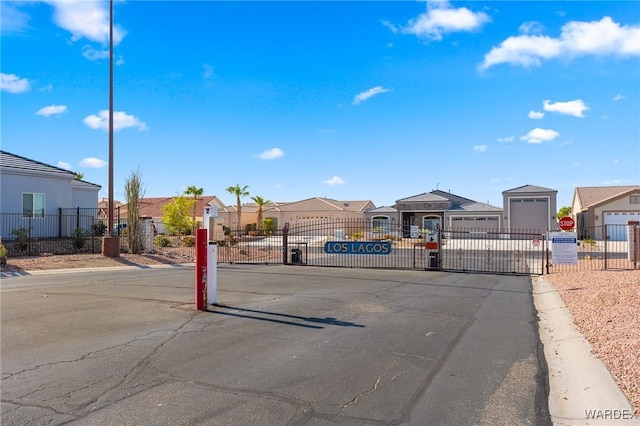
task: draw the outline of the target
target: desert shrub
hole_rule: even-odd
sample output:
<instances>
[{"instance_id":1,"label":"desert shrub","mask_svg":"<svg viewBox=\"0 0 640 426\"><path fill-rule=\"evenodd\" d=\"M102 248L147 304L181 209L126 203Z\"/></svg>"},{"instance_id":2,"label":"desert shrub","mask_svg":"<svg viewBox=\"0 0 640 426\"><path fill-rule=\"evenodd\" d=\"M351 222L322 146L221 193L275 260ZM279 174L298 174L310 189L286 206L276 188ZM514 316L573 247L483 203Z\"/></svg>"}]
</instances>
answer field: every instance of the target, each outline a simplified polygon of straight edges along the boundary
<instances>
[{"instance_id":1,"label":"desert shrub","mask_svg":"<svg viewBox=\"0 0 640 426\"><path fill-rule=\"evenodd\" d=\"M245 233L249 234L250 233L255 232L257 229L257 224L255 223L250 223L245 225Z\"/></svg>"},{"instance_id":2,"label":"desert shrub","mask_svg":"<svg viewBox=\"0 0 640 426\"><path fill-rule=\"evenodd\" d=\"M28 247L29 232L27 228L22 227L15 229L10 232L16 236L16 244L19 251L26 251Z\"/></svg>"},{"instance_id":3,"label":"desert shrub","mask_svg":"<svg viewBox=\"0 0 640 426\"><path fill-rule=\"evenodd\" d=\"M352 232L350 235L351 240L357 241L363 238L364 236L364 232Z\"/></svg>"},{"instance_id":4,"label":"desert shrub","mask_svg":"<svg viewBox=\"0 0 640 426\"><path fill-rule=\"evenodd\" d=\"M81 228L76 228L72 237L73 245L75 249L79 250L83 248L85 244L85 239L83 233L83 229Z\"/></svg>"},{"instance_id":5,"label":"desert shrub","mask_svg":"<svg viewBox=\"0 0 640 426\"><path fill-rule=\"evenodd\" d=\"M107 226L103 223L101 222L97 222L99 223L95 223L92 227L93 232L95 236L101 236L105 234Z\"/></svg>"},{"instance_id":6,"label":"desert shrub","mask_svg":"<svg viewBox=\"0 0 640 426\"><path fill-rule=\"evenodd\" d=\"M0 264L1 266L5 266L7 261L6 255L7 253L6 247L1 243L0 244Z\"/></svg>"},{"instance_id":7,"label":"desert shrub","mask_svg":"<svg viewBox=\"0 0 640 426\"><path fill-rule=\"evenodd\" d=\"M160 247L169 247L171 244L171 240L163 235L158 235L155 240L155 244Z\"/></svg>"},{"instance_id":8,"label":"desert shrub","mask_svg":"<svg viewBox=\"0 0 640 426\"><path fill-rule=\"evenodd\" d=\"M193 236L186 236L182 239L181 244L184 247L194 247L195 245L195 237Z\"/></svg>"},{"instance_id":9,"label":"desert shrub","mask_svg":"<svg viewBox=\"0 0 640 426\"><path fill-rule=\"evenodd\" d=\"M262 228L264 235L271 235L276 229L276 223L273 218L265 218L262 222Z\"/></svg>"}]
</instances>

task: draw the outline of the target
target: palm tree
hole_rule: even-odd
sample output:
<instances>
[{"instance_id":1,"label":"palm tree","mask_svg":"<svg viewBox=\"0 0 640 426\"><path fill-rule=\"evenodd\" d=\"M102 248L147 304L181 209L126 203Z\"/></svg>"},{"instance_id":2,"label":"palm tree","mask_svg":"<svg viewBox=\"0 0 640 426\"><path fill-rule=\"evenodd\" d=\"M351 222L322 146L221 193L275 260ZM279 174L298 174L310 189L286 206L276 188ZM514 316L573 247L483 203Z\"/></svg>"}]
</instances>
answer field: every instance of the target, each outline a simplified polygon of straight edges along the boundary
<instances>
[{"instance_id":1,"label":"palm tree","mask_svg":"<svg viewBox=\"0 0 640 426\"><path fill-rule=\"evenodd\" d=\"M262 230L263 208L267 204L271 203L271 200L266 200L262 197L260 196L251 197L251 199L256 203L258 207L258 211L257 220L258 231Z\"/></svg>"},{"instance_id":2,"label":"palm tree","mask_svg":"<svg viewBox=\"0 0 640 426\"><path fill-rule=\"evenodd\" d=\"M197 187L193 185L188 187L185 191L186 196L187 195L193 195L194 199L193 204L193 216L192 231L192 235L195 235L196 223L196 212L197 198L203 194L203 188L197 188Z\"/></svg>"},{"instance_id":3,"label":"palm tree","mask_svg":"<svg viewBox=\"0 0 640 426\"><path fill-rule=\"evenodd\" d=\"M230 186L225 190L229 193L236 196L237 205L237 226L239 230L241 223L241 198L249 195L248 186L241 187L238 183L236 186Z\"/></svg>"}]
</instances>

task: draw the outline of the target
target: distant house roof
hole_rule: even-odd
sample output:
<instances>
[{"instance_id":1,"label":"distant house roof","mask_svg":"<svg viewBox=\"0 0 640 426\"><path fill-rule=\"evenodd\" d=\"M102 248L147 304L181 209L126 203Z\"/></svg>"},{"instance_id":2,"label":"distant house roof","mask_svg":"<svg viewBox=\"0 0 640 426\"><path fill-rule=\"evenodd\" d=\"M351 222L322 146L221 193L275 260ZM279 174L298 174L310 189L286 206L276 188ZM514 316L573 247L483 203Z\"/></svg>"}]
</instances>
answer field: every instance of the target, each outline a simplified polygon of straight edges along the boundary
<instances>
[{"instance_id":1,"label":"distant house roof","mask_svg":"<svg viewBox=\"0 0 640 426\"><path fill-rule=\"evenodd\" d=\"M436 202L451 201L447 198L430 192L424 193L408 197L402 199L396 200L396 203L415 202Z\"/></svg>"},{"instance_id":2,"label":"distant house roof","mask_svg":"<svg viewBox=\"0 0 640 426\"><path fill-rule=\"evenodd\" d=\"M77 187L94 188L101 188L101 186L96 184L77 179L76 178L76 173L71 171L54 166L11 153L6 151L0 150L0 169L10 169L27 172L34 172L60 176L73 180Z\"/></svg>"},{"instance_id":3,"label":"distant house roof","mask_svg":"<svg viewBox=\"0 0 640 426\"><path fill-rule=\"evenodd\" d=\"M557 190L552 189L533 185L525 185L519 187L503 191L502 194L511 193L533 193L548 192L552 192L557 193Z\"/></svg>"},{"instance_id":4,"label":"distant house roof","mask_svg":"<svg viewBox=\"0 0 640 426\"><path fill-rule=\"evenodd\" d=\"M397 213L398 211L397 209L391 206L383 206L375 208L369 209L364 212L368 213Z\"/></svg>"},{"instance_id":5,"label":"distant house roof","mask_svg":"<svg viewBox=\"0 0 640 426\"><path fill-rule=\"evenodd\" d=\"M640 190L640 185L633 186L610 186L588 187L575 187L575 196L579 198L581 207L585 209L613 198L618 197L630 191Z\"/></svg>"},{"instance_id":6,"label":"distant house roof","mask_svg":"<svg viewBox=\"0 0 640 426\"><path fill-rule=\"evenodd\" d=\"M287 211L291 212L296 211L306 211L310 209L315 210L328 210L351 211L362 212L374 205L372 201L368 200L346 200L346 201L317 197L313 197L292 202L285 202L271 203L262 207L265 213L270 210ZM254 202L241 205L243 212L257 211L257 206ZM236 205L231 205L224 207L228 211L236 211ZM313 209L310 204L317 206Z\"/></svg>"},{"instance_id":7,"label":"distant house roof","mask_svg":"<svg viewBox=\"0 0 640 426\"><path fill-rule=\"evenodd\" d=\"M148 198L141 198L139 201L139 215L142 217L150 217L155 218L162 217L164 213L163 210L164 206L173 201L175 197L150 197ZM205 206L215 206L219 207L223 205L216 196L209 195L207 196L201 196L197 198L196 207L196 217L202 217ZM120 215L126 214L127 208L126 204L123 204L120 209ZM190 199L194 198L187 195L183 197Z\"/></svg>"},{"instance_id":8,"label":"distant house roof","mask_svg":"<svg viewBox=\"0 0 640 426\"><path fill-rule=\"evenodd\" d=\"M489 212L493 211L498 212L502 212L502 208L497 207L486 203L476 202L465 204L451 209L448 211L456 211L479 212Z\"/></svg>"}]
</instances>

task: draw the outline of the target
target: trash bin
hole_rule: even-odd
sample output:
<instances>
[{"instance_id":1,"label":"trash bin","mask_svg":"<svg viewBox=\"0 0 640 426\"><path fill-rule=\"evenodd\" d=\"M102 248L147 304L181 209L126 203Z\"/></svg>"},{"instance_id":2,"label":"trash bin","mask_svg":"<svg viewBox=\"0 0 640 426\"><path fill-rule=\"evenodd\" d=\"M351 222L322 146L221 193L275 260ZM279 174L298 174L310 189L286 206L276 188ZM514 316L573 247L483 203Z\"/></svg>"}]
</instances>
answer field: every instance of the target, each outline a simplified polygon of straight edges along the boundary
<instances>
[{"instance_id":1,"label":"trash bin","mask_svg":"<svg viewBox=\"0 0 640 426\"><path fill-rule=\"evenodd\" d=\"M299 264L302 263L302 250L298 248L295 248L291 250L291 263L295 264Z\"/></svg>"},{"instance_id":2,"label":"trash bin","mask_svg":"<svg viewBox=\"0 0 640 426\"><path fill-rule=\"evenodd\" d=\"M429 265L429 269L438 269L438 252L436 251L430 251L429 254L429 260L428 258Z\"/></svg>"}]
</instances>

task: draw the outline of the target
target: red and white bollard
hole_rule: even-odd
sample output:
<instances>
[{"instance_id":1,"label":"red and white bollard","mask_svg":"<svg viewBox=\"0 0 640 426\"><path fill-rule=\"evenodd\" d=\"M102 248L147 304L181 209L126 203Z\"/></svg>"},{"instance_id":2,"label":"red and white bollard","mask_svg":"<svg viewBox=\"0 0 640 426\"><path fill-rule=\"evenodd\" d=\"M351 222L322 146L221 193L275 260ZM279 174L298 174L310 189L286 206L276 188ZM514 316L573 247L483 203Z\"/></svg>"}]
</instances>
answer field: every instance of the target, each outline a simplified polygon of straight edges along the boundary
<instances>
[{"instance_id":1,"label":"red and white bollard","mask_svg":"<svg viewBox=\"0 0 640 426\"><path fill-rule=\"evenodd\" d=\"M208 229L198 229L196 232L196 245L195 256L196 260L195 281L195 308L198 310L207 310L207 268L208 264L207 260L208 244Z\"/></svg>"}]
</instances>

